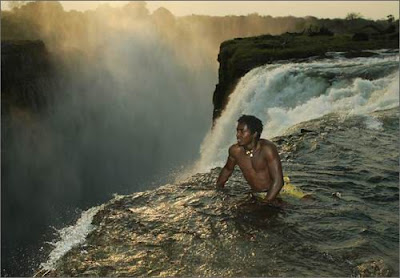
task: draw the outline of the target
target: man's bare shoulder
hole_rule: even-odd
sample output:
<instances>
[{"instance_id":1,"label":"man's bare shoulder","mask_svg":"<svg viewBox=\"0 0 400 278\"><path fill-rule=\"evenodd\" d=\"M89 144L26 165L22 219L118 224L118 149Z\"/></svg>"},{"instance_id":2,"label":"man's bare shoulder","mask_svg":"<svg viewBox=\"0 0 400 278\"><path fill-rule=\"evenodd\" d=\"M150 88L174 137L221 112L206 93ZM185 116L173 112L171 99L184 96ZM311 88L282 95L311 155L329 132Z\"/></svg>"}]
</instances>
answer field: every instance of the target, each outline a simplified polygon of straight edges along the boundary
<instances>
[{"instance_id":1,"label":"man's bare shoulder","mask_svg":"<svg viewBox=\"0 0 400 278\"><path fill-rule=\"evenodd\" d=\"M232 144L234 145L230 146L229 151L229 155L233 156L237 156L240 152L241 151L241 147L237 144Z\"/></svg>"},{"instance_id":2,"label":"man's bare shoulder","mask_svg":"<svg viewBox=\"0 0 400 278\"><path fill-rule=\"evenodd\" d=\"M267 147L265 148L272 147L276 147L274 143L266 139L261 139L259 140L261 147Z\"/></svg>"},{"instance_id":3,"label":"man's bare shoulder","mask_svg":"<svg viewBox=\"0 0 400 278\"><path fill-rule=\"evenodd\" d=\"M277 151L277 149L276 145L272 142L268 140L264 139L260 139L259 141L261 149L264 152L269 153Z\"/></svg>"}]
</instances>

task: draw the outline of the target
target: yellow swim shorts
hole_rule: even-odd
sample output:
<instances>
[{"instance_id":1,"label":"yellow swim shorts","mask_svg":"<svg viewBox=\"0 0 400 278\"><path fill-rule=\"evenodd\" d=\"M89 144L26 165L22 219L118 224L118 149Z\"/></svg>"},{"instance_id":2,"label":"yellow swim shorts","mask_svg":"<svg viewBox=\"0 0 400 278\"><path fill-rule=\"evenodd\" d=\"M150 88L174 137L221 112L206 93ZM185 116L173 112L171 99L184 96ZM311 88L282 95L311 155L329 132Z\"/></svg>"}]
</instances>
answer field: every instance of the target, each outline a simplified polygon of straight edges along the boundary
<instances>
[{"instance_id":1,"label":"yellow swim shorts","mask_svg":"<svg viewBox=\"0 0 400 278\"><path fill-rule=\"evenodd\" d=\"M285 176L284 179L284 185L281 190L279 195L283 197L292 197L300 199L304 197L306 195L302 190L290 183L290 181L289 177ZM256 198L256 199L260 201L264 201L266 198L268 193L269 192L266 191L262 192L251 192L252 196Z\"/></svg>"}]
</instances>

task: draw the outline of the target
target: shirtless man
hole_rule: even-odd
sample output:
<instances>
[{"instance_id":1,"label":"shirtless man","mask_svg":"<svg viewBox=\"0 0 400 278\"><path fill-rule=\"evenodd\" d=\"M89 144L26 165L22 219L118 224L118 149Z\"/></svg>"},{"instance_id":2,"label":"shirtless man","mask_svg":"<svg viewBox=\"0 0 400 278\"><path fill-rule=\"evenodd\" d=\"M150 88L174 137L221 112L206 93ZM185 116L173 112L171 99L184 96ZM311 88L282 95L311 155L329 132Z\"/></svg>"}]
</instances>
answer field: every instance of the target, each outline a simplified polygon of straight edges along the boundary
<instances>
[{"instance_id":1,"label":"shirtless man","mask_svg":"<svg viewBox=\"0 0 400 278\"><path fill-rule=\"evenodd\" d=\"M236 164L239 166L244 176L252 190L252 194L256 199L265 203L275 204L277 200L276 198L284 183L281 162L276 146L272 142L260 138L263 128L262 122L256 117L247 115L243 115L238 120L237 131L236 135L237 139L237 143L233 145L229 148L229 155L226 163L221 171L216 184L217 188L223 188L226 182L232 173Z\"/></svg>"}]
</instances>

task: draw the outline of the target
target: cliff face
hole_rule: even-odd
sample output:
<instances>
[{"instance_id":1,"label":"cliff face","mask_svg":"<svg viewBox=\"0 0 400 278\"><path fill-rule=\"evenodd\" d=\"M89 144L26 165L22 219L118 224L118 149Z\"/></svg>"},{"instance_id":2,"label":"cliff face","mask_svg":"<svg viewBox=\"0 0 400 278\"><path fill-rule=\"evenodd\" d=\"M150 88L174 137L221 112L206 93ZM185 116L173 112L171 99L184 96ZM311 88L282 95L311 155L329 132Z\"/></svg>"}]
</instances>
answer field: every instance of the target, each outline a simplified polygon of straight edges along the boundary
<instances>
[{"instance_id":1,"label":"cliff face","mask_svg":"<svg viewBox=\"0 0 400 278\"><path fill-rule=\"evenodd\" d=\"M2 116L9 115L11 110L14 108L25 110L37 113L41 111L48 105L51 98L49 94L49 89L53 84L52 79L54 75L54 66L43 42L41 41L2 41L1 60L1 100Z\"/></svg>"},{"instance_id":2,"label":"cliff face","mask_svg":"<svg viewBox=\"0 0 400 278\"><path fill-rule=\"evenodd\" d=\"M2 163L1 168L1 211L1 216L3 225L1 242L2 246L3 263L2 274L6 276L29 276L29 264L33 254L31 246L40 247L38 243L32 243L31 239L42 236L45 231L44 225L48 226L47 217L43 217L45 207L49 204L42 204L34 197L40 195L40 191L51 194L51 187L44 187L42 176L36 174L43 163L38 163L42 157L48 157L50 144L45 131L39 119L48 109L53 98L53 94L55 90L54 67L51 57L42 41L1 41L1 142L2 146L1 159ZM31 213L37 210L42 212L41 217L37 217L38 213ZM46 175L52 171L47 169Z\"/></svg>"},{"instance_id":3,"label":"cliff face","mask_svg":"<svg viewBox=\"0 0 400 278\"><path fill-rule=\"evenodd\" d=\"M286 33L280 36L274 36L268 35L246 38L239 38L223 42L220 47L218 58L220 64L219 71L219 82L216 86L213 97L214 110L213 111L213 122L219 117L229 101L229 96L234 90L241 77L254 68L271 63L276 63L283 61L300 62L312 57L318 59L327 58L327 52L345 52L344 56L349 58L353 57L370 56L374 55L374 53L366 51L376 49L398 49L399 43L399 35L398 28L389 33L373 34L335 35L323 28L319 33L297 34Z\"/></svg>"}]
</instances>

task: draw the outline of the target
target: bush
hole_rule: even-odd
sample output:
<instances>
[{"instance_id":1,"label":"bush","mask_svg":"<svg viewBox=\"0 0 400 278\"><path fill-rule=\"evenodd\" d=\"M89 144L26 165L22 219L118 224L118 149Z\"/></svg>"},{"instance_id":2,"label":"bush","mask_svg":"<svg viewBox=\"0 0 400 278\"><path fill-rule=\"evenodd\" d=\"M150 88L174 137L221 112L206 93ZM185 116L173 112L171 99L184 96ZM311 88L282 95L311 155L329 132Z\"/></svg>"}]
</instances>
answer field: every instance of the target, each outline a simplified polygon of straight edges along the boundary
<instances>
[{"instance_id":1,"label":"bush","mask_svg":"<svg viewBox=\"0 0 400 278\"><path fill-rule=\"evenodd\" d=\"M356 33L352 36L352 40L355 41L368 41L369 39L369 38L368 34L364 33Z\"/></svg>"}]
</instances>

